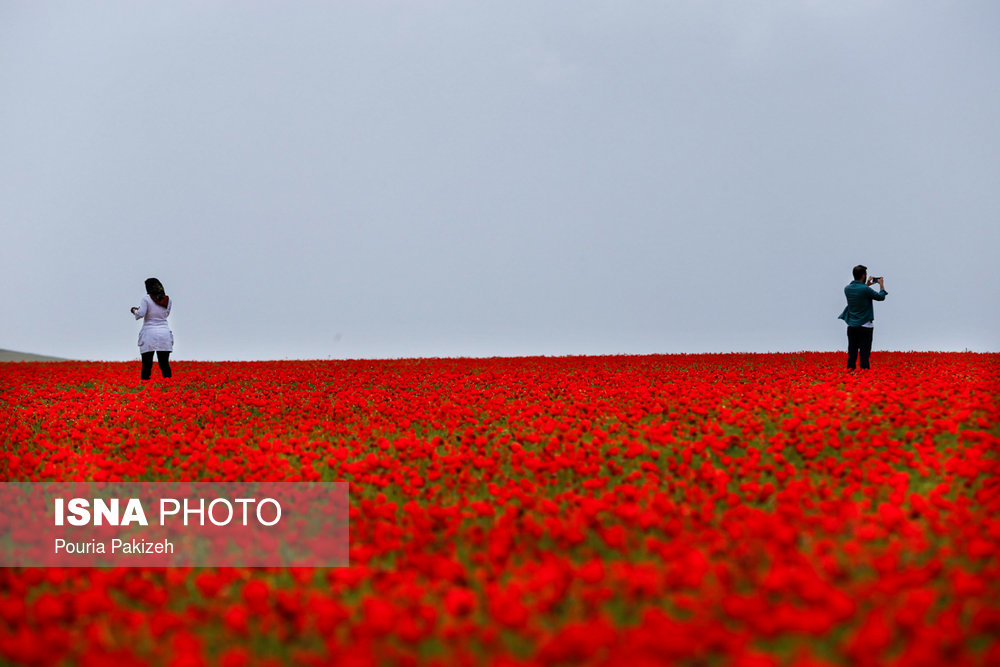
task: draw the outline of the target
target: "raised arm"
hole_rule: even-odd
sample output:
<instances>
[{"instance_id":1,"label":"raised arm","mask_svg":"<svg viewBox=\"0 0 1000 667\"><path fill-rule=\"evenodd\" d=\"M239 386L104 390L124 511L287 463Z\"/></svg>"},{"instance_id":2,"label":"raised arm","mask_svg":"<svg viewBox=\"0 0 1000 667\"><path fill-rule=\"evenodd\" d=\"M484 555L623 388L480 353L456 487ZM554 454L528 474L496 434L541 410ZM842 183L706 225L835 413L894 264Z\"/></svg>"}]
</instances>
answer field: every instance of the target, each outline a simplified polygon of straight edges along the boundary
<instances>
[{"instance_id":1,"label":"raised arm","mask_svg":"<svg viewBox=\"0 0 1000 667\"><path fill-rule=\"evenodd\" d=\"M884 278L879 278L877 282L878 282L881 289L877 292L869 287L871 293L871 297L873 300L884 301L887 293L884 287Z\"/></svg>"},{"instance_id":2,"label":"raised arm","mask_svg":"<svg viewBox=\"0 0 1000 667\"><path fill-rule=\"evenodd\" d=\"M136 320L142 319L146 315L148 307L148 301L147 297L143 297L139 307L132 307L132 312Z\"/></svg>"}]
</instances>

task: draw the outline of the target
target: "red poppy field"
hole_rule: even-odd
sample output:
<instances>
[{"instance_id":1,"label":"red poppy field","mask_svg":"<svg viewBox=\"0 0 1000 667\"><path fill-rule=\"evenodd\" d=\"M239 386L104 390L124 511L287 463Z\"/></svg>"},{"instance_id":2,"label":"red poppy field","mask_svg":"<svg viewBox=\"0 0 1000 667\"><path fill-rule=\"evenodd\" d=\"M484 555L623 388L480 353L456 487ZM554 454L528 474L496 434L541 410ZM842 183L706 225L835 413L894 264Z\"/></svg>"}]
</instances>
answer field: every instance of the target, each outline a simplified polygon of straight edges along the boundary
<instances>
[{"instance_id":1,"label":"red poppy field","mask_svg":"<svg viewBox=\"0 0 1000 667\"><path fill-rule=\"evenodd\" d=\"M138 363L0 363L1 481L346 481L350 483L350 568L0 568L0 662L28 665L354 665L383 664L1000 665L1000 358L998 354L876 353L870 372L849 374L839 353L223 363L175 362L173 379L138 383Z\"/></svg>"}]
</instances>

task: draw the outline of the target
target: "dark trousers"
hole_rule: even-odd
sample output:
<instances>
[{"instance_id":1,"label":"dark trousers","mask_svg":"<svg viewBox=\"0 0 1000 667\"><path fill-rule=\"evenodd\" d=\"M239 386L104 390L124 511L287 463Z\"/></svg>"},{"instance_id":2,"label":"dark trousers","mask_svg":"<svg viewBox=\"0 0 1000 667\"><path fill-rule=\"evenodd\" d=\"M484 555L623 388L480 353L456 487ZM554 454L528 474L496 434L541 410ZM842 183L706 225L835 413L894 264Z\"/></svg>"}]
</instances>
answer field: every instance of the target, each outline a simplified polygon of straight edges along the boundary
<instances>
[{"instance_id":1,"label":"dark trousers","mask_svg":"<svg viewBox=\"0 0 1000 667\"><path fill-rule=\"evenodd\" d=\"M169 364L170 351L157 351L155 353L160 370L163 377L167 378L171 377L171 370ZM141 369L141 379L146 380L150 379L154 353L153 351L141 353L142 366Z\"/></svg>"},{"instance_id":2,"label":"dark trousers","mask_svg":"<svg viewBox=\"0 0 1000 667\"><path fill-rule=\"evenodd\" d=\"M847 329L848 343L848 353L847 368L851 370L855 369L855 364L860 352L860 369L870 369L869 362L874 329L869 327L855 326L849 326Z\"/></svg>"}]
</instances>

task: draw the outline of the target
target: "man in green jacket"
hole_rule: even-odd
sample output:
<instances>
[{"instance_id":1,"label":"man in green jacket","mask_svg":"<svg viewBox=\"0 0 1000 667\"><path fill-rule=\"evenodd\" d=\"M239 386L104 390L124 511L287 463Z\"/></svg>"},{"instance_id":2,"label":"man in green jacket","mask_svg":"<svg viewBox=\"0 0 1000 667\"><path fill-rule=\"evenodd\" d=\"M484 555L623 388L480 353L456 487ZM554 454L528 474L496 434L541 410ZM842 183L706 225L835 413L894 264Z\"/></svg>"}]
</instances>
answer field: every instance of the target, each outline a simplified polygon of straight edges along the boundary
<instances>
[{"instance_id":1,"label":"man in green jacket","mask_svg":"<svg viewBox=\"0 0 1000 667\"><path fill-rule=\"evenodd\" d=\"M860 351L860 369L868 369L873 336L874 318L873 301L883 301L888 293L884 290L884 277L868 279L866 266L858 265L853 270L854 279L844 290L847 301L847 305L839 317L847 322L848 348L847 368L853 371ZM881 288L877 293L870 286L877 282Z\"/></svg>"}]
</instances>

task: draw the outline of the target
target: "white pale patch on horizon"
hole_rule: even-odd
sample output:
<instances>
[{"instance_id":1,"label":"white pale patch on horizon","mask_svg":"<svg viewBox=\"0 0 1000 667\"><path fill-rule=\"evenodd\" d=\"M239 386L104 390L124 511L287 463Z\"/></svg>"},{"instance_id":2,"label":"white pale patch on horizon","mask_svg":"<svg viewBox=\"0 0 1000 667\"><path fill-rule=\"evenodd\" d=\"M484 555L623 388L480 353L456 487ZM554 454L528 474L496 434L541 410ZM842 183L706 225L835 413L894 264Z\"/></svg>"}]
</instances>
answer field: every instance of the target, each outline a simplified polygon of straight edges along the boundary
<instances>
[{"instance_id":1,"label":"white pale patch on horizon","mask_svg":"<svg viewBox=\"0 0 1000 667\"><path fill-rule=\"evenodd\" d=\"M565 55L548 46L535 46L523 49L518 54L517 59L527 71L530 78L534 83L547 87L559 87L576 85L580 76L580 68Z\"/></svg>"}]
</instances>

